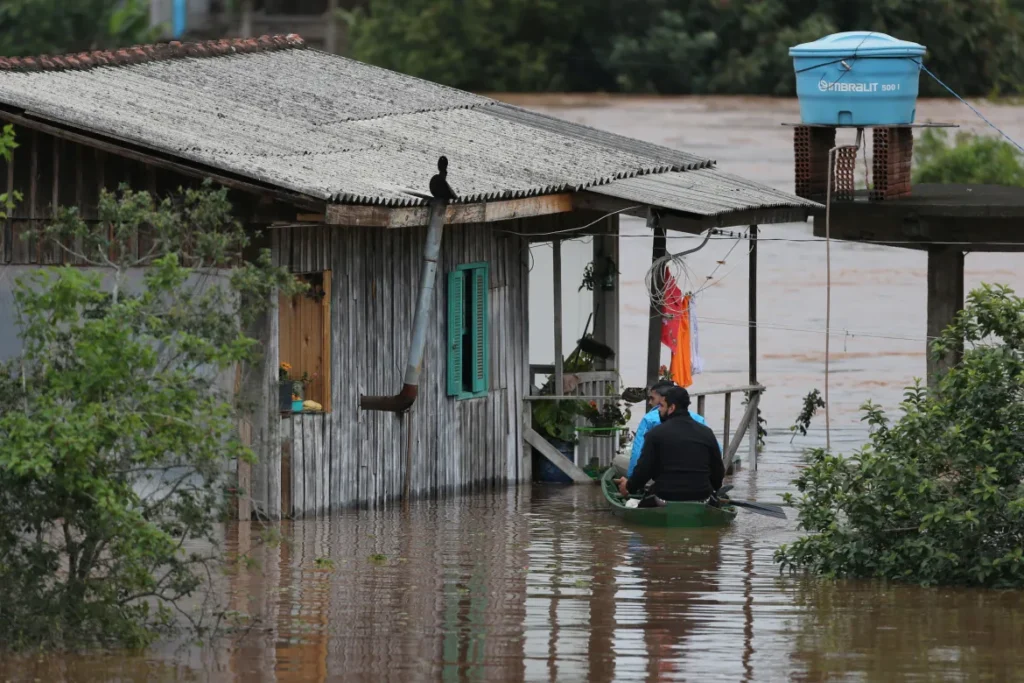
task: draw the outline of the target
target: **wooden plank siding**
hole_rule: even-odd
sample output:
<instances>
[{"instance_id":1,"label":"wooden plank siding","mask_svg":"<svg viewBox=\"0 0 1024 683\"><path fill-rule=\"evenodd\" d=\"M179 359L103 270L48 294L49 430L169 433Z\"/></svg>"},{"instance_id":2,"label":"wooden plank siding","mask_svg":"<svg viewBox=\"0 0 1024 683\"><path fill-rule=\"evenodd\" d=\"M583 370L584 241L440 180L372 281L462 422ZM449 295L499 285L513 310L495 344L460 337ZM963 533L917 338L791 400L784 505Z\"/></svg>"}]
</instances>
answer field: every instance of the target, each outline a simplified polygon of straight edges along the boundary
<instances>
[{"instance_id":1,"label":"wooden plank siding","mask_svg":"<svg viewBox=\"0 0 1024 683\"><path fill-rule=\"evenodd\" d=\"M291 415L293 439L291 446L293 515L311 517L350 507L381 506L402 496L407 449L412 448L411 495L421 497L477 490L525 480L519 404L528 391L528 329L527 320L528 253L525 240L507 232L528 232L521 224L535 219L497 223L503 230L476 224L445 226L418 399L407 416L360 410L360 395L391 395L401 389L411 337L426 227L391 230L352 227L284 228L274 230L275 261L299 273L331 269L331 389L333 410L327 415ZM446 387L447 337L447 273L460 264L486 261L490 268L489 306L490 382L487 396L465 400L449 398ZM300 455L297 423L308 424L323 418L324 430L303 428ZM305 483L304 497L294 488L300 479ZM282 328L282 340L290 333Z\"/></svg>"},{"instance_id":2,"label":"wooden plank siding","mask_svg":"<svg viewBox=\"0 0 1024 683\"><path fill-rule=\"evenodd\" d=\"M122 183L137 191L148 191L159 200L172 195L180 188L193 189L200 187L204 178L198 173L194 176L148 165L142 162L19 125L15 127L17 146L10 162L0 159L0 192L17 191L23 195L0 230L0 262L13 265L85 265L73 255L75 245L65 245L67 249L40 241L38 233L56 214L58 208L77 207L84 221L95 221L98 217L97 209L101 190L116 192ZM231 190L228 195L238 219L247 225L266 221L256 213L268 211L254 195L238 190ZM152 243L150 236L143 234L130 237L127 247L131 255L145 254ZM0 126L5 122L0 115Z\"/></svg>"}]
</instances>

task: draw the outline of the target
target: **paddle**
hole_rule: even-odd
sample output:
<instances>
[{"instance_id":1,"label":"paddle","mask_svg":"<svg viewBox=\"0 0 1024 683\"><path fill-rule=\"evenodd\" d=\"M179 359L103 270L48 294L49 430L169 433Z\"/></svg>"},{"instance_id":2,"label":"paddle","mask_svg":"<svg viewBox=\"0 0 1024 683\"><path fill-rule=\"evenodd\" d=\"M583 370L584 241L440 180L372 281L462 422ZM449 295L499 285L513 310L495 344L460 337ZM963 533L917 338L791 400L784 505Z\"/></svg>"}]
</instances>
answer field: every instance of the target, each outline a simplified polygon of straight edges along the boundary
<instances>
[{"instance_id":1,"label":"paddle","mask_svg":"<svg viewBox=\"0 0 1024 683\"><path fill-rule=\"evenodd\" d=\"M726 494L726 493L734 488L732 484L726 484L717 491L716 496L720 498Z\"/></svg>"},{"instance_id":2,"label":"paddle","mask_svg":"<svg viewBox=\"0 0 1024 683\"><path fill-rule=\"evenodd\" d=\"M727 498L721 498L719 502L723 505L731 505L749 510L752 512L779 519L787 519L785 512L781 506Z\"/></svg>"}]
</instances>

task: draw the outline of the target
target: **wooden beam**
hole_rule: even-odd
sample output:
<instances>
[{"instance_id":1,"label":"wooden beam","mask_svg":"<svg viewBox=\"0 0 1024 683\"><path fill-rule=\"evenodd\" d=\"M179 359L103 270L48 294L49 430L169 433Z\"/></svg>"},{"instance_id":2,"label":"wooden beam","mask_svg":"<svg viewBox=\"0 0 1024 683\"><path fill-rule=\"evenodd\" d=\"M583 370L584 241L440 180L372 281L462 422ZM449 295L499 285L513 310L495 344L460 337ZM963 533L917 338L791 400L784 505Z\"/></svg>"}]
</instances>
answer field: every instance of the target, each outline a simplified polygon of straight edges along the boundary
<instances>
[{"instance_id":1,"label":"wooden beam","mask_svg":"<svg viewBox=\"0 0 1024 683\"><path fill-rule=\"evenodd\" d=\"M663 321L660 309L656 302L658 293L663 287L661 272L653 274L652 283L652 289L648 294L650 298L649 313L646 378L647 386L654 384L659 376L661 352L661 333ZM652 263L666 255L666 233L660 222L657 212L650 210L648 216L648 227L652 228L654 236L652 254Z\"/></svg>"},{"instance_id":2,"label":"wooden beam","mask_svg":"<svg viewBox=\"0 0 1024 683\"><path fill-rule=\"evenodd\" d=\"M757 385L757 287L758 225L749 226L750 239L748 281L748 359L749 381L751 385ZM750 442L750 456L752 469L756 469L758 441L757 430L756 428L751 431Z\"/></svg>"},{"instance_id":3,"label":"wooden beam","mask_svg":"<svg viewBox=\"0 0 1024 683\"><path fill-rule=\"evenodd\" d=\"M699 234L710 228L717 227L721 228L748 225L753 223L764 224L803 222L811 215L815 207L771 207L730 211L715 215L705 215L688 213L652 205L639 205L635 202L584 191L575 195L574 202L577 209L586 208L604 212L616 211L623 215L628 215L644 218L649 208L657 209L661 215L663 227L667 230Z\"/></svg>"},{"instance_id":4,"label":"wooden beam","mask_svg":"<svg viewBox=\"0 0 1024 683\"><path fill-rule=\"evenodd\" d=\"M7 217L4 222L3 247L3 263L9 263L12 259L13 237L13 209L9 211L5 206L3 210ZM14 167L15 161L20 159L20 155L14 150L10 150L10 159L7 164L6 187L6 192L8 200L13 202L14 194L15 169Z\"/></svg>"},{"instance_id":5,"label":"wooden beam","mask_svg":"<svg viewBox=\"0 0 1024 683\"><path fill-rule=\"evenodd\" d=\"M617 355L611 359L596 359L596 368L606 370L615 368L621 360L621 349L619 329L619 308L621 281L620 275L615 273L612 290L606 290L596 282L592 294L593 326L592 330L594 338L611 347ZM606 266L615 265L616 270L620 268L619 233L619 217L613 214L601 221L596 227L602 228L601 234L592 240L592 257L596 276L604 275ZM618 376L610 380L617 388Z\"/></svg>"},{"instance_id":6,"label":"wooden beam","mask_svg":"<svg viewBox=\"0 0 1024 683\"><path fill-rule=\"evenodd\" d=\"M563 375L564 369L564 361L562 353L562 289L561 285L562 275L561 252L561 241L557 239L552 241L553 275L553 307L554 329L554 394L560 397L564 391Z\"/></svg>"},{"instance_id":7,"label":"wooden beam","mask_svg":"<svg viewBox=\"0 0 1024 683\"><path fill-rule=\"evenodd\" d=\"M931 339L940 335L952 323L964 304L964 252L958 248L936 248L928 251L927 294L927 336L926 345L928 386L934 388L940 374L959 362L962 355L962 349L957 349L940 359L934 358L930 351Z\"/></svg>"},{"instance_id":8,"label":"wooden beam","mask_svg":"<svg viewBox=\"0 0 1024 683\"><path fill-rule=\"evenodd\" d=\"M749 400L745 411L741 419L734 436L724 454L724 463L727 473L732 467L733 461L745 434L756 414L756 410L758 405L759 393L754 393Z\"/></svg>"},{"instance_id":9,"label":"wooden beam","mask_svg":"<svg viewBox=\"0 0 1024 683\"><path fill-rule=\"evenodd\" d=\"M879 212L855 212L848 209L837 210L838 204L833 203L830 230L831 239L858 242L870 242L878 245L920 250L927 250L940 245L935 243L955 243L946 246L957 246L963 250L993 252L1024 252L1024 235L1020 230L1021 219L1017 218L997 217L974 218L913 216L905 217L894 213L886 214ZM825 217L815 217L813 232L815 237L825 237Z\"/></svg>"},{"instance_id":10,"label":"wooden beam","mask_svg":"<svg viewBox=\"0 0 1024 683\"><path fill-rule=\"evenodd\" d=\"M137 148L131 143L68 129L9 111L0 111L0 120L6 120L29 129L41 132L119 156L193 177L202 178L208 177L227 187L259 195L269 195L283 202L317 211L325 205L323 201L312 197L274 187L263 186L255 182L233 177L210 167L202 166L194 166L162 156L160 152Z\"/></svg>"},{"instance_id":11,"label":"wooden beam","mask_svg":"<svg viewBox=\"0 0 1024 683\"><path fill-rule=\"evenodd\" d=\"M338 54L338 44L337 37L338 33L337 20L338 0L328 0L327 5L327 10L325 14L325 51L332 54Z\"/></svg>"},{"instance_id":12,"label":"wooden beam","mask_svg":"<svg viewBox=\"0 0 1024 683\"><path fill-rule=\"evenodd\" d=\"M577 484L591 484L595 481L575 464L561 453L537 432L531 428L524 431L525 441Z\"/></svg>"},{"instance_id":13,"label":"wooden beam","mask_svg":"<svg viewBox=\"0 0 1024 683\"><path fill-rule=\"evenodd\" d=\"M570 212L574 210L572 194L564 193L519 199L467 204L450 204L447 208L445 224L485 223ZM362 227L400 228L422 226L429 224L429 206L399 208L341 204L328 204L326 214L326 224Z\"/></svg>"}]
</instances>

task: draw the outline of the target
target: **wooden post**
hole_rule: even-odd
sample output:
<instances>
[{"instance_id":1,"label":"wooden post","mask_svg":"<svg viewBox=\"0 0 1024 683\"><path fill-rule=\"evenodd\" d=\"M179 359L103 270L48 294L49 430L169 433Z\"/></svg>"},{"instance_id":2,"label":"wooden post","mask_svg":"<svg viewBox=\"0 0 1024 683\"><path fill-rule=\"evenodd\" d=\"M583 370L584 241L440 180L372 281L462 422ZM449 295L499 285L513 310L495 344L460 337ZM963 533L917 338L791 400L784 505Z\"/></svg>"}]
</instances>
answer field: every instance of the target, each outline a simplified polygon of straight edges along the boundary
<instances>
[{"instance_id":1,"label":"wooden post","mask_svg":"<svg viewBox=\"0 0 1024 683\"><path fill-rule=\"evenodd\" d=\"M658 380L661 355L661 333L662 323L661 312L656 302L656 298L663 287L662 278L662 272L653 273L652 281L651 300L649 312L649 320L646 381L648 387ZM655 211L649 210L647 224L653 231L652 263L666 255L666 242L665 231L660 224L660 218Z\"/></svg>"},{"instance_id":2,"label":"wooden post","mask_svg":"<svg viewBox=\"0 0 1024 683\"><path fill-rule=\"evenodd\" d=\"M555 238L552 243L553 255L553 306L554 328L554 370L555 382L554 391L555 395L562 395L564 391L563 379L562 324L562 286L561 241Z\"/></svg>"},{"instance_id":3,"label":"wooden post","mask_svg":"<svg viewBox=\"0 0 1024 683\"><path fill-rule=\"evenodd\" d=\"M752 387L758 384L757 377L757 286L758 226L753 224L749 228L750 238L748 286L748 353L749 383ZM750 434L749 449L750 465L752 469L756 470L757 464L758 433L758 426L755 413L755 418ZM755 397L751 393L748 397L748 401L754 401Z\"/></svg>"},{"instance_id":4,"label":"wooden post","mask_svg":"<svg viewBox=\"0 0 1024 683\"><path fill-rule=\"evenodd\" d=\"M338 32L337 25L337 18L338 0L328 0L326 15L325 38L325 51L331 54L337 54L337 36Z\"/></svg>"},{"instance_id":5,"label":"wooden post","mask_svg":"<svg viewBox=\"0 0 1024 683\"><path fill-rule=\"evenodd\" d=\"M928 251L927 296L927 334L929 338L926 342L927 360L927 381L930 388L935 388L939 374L959 362L962 355L962 348L957 350L941 359L934 359L930 352L931 339L940 335L954 320L958 312L963 308L964 296L964 252L958 248L940 247Z\"/></svg>"},{"instance_id":6,"label":"wooden post","mask_svg":"<svg viewBox=\"0 0 1024 683\"><path fill-rule=\"evenodd\" d=\"M732 392L727 392L724 396L724 421L723 438L722 447L723 451L727 451L730 439L730 422L731 402Z\"/></svg>"},{"instance_id":7,"label":"wooden post","mask_svg":"<svg viewBox=\"0 0 1024 683\"><path fill-rule=\"evenodd\" d=\"M279 372L279 296L276 288L271 294L270 307L267 312L265 355L263 361L262 384L264 389L261 393L266 402L263 407L263 412L266 422L266 438L261 456L266 457L267 469L267 486L266 515L273 520L280 520L282 511L281 426L279 394L277 387Z\"/></svg>"},{"instance_id":8,"label":"wooden post","mask_svg":"<svg viewBox=\"0 0 1024 683\"><path fill-rule=\"evenodd\" d=\"M13 252L13 210L8 211L4 206L4 212L7 217L4 223L3 230L3 255L4 263L11 263ZM16 159L21 156L15 150L11 150L10 155L10 159L7 165L6 188L6 193L9 201L13 199L14 183L14 164Z\"/></svg>"},{"instance_id":9,"label":"wooden post","mask_svg":"<svg viewBox=\"0 0 1024 683\"><path fill-rule=\"evenodd\" d=\"M241 20L240 33L242 38L247 38L252 37L253 31L253 23L252 19L253 9L253 4L252 0L242 0L241 9Z\"/></svg>"},{"instance_id":10,"label":"wooden post","mask_svg":"<svg viewBox=\"0 0 1024 683\"><path fill-rule=\"evenodd\" d=\"M278 384L279 342L278 295L275 290L270 296L269 309L259 316L250 329L249 335L257 340L262 348L262 356L257 363L244 369L242 383L250 430L251 445L259 461L251 469L251 487L248 492L253 505L260 514L271 519L281 519L281 422ZM240 504L240 513L244 514L245 508Z\"/></svg>"},{"instance_id":11,"label":"wooden post","mask_svg":"<svg viewBox=\"0 0 1024 683\"><path fill-rule=\"evenodd\" d=\"M593 334L595 339L606 344L616 352L616 357L609 360L596 359L595 370L610 370L615 368L620 356L619 315L619 297L620 279L617 273L613 278L614 286L613 290L604 290L599 282L595 283L592 297L594 316ZM596 276L602 281L606 268L614 264L617 271L619 262L619 223L618 216L610 216L602 222L600 231L593 239L592 257Z\"/></svg>"}]
</instances>

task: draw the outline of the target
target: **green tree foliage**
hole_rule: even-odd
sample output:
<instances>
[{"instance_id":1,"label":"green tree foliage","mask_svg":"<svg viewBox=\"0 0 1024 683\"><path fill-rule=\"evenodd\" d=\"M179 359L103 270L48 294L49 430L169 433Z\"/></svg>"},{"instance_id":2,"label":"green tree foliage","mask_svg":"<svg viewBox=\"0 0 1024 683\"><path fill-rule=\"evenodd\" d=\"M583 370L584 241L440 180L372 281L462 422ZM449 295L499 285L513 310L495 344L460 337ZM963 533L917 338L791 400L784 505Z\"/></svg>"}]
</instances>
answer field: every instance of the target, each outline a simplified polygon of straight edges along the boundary
<instances>
[{"instance_id":1,"label":"green tree foliage","mask_svg":"<svg viewBox=\"0 0 1024 683\"><path fill-rule=\"evenodd\" d=\"M44 54L55 54L122 47L153 41L159 37L159 31L149 27L149 3L144 0L42 0L3 0L0 4L0 56L24 56Z\"/></svg>"},{"instance_id":2,"label":"green tree foliage","mask_svg":"<svg viewBox=\"0 0 1024 683\"><path fill-rule=\"evenodd\" d=\"M15 133L13 125L7 123L0 131L0 159L10 163L13 151L18 146L15 140ZM4 192L0 194L0 220L6 219L7 215L14 207L17 201L21 200L21 192L14 191L10 193Z\"/></svg>"},{"instance_id":3,"label":"green tree foliage","mask_svg":"<svg viewBox=\"0 0 1024 683\"><path fill-rule=\"evenodd\" d=\"M1024 341L1024 301L1005 286L984 286L970 293L965 309L933 345L932 352L942 357L965 344L963 360L942 376L933 392L916 386L907 390L898 421L891 423L877 406L867 403L865 419L874 431L869 444L849 458L819 449L807 452L808 466L795 483L801 495L795 500L800 527L811 534L777 550L776 559L782 566L836 577L877 578L925 584L955 584L1000 587L1024 587Z\"/></svg>"},{"instance_id":4,"label":"green tree foliage","mask_svg":"<svg viewBox=\"0 0 1024 683\"><path fill-rule=\"evenodd\" d=\"M368 9L348 14L355 58L465 89L497 91L599 91L792 95L796 86L788 47L843 30L876 30L929 47L926 64L951 87L964 94L1019 91L1024 85L1021 10L1004 0L638 0L581 0L574 2L540 0L369 0ZM930 77L922 76L923 94L946 94Z\"/></svg>"},{"instance_id":5,"label":"green tree foliage","mask_svg":"<svg viewBox=\"0 0 1024 683\"><path fill-rule=\"evenodd\" d=\"M99 224L85 223L75 210L64 210L43 236L74 248L75 258L96 268L62 267L36 271L16 281L15 301L22 356L0 367L0 610L0 643L27 645L144 645L172 621L172 612L207 582L218 556L215 528L228 500L223 492L232 459L252 460L253 454L238 438L238 405L222 380L239 364L255 360L260 349L244 332L275 287L295 291L294 278L272 265L265 250L255 263L241 259L250 239L231 215L225 191L206 187L157 203L147 194L122 189L118 196L104 192L99 201ZM140 229L151 241L140 258L129 247ZM210 624L211 609L197 615L182 611L198 627Z\"/></svg>"},{"instance_id":6,"label":"green tree foliage","mask_svg":"<svg viewBox=\"0 0 1024 683\"><path fill-rule=\"evenodd\" d=\"M952 183L1005 185L1019 187L1024 186L1024 167L1021 154L1016 146L997 137L975 135L959 131L951 145L945 131L938 129L927 129L915 145L915 160L914 183Z\"/></svg>"}]
</instances>

